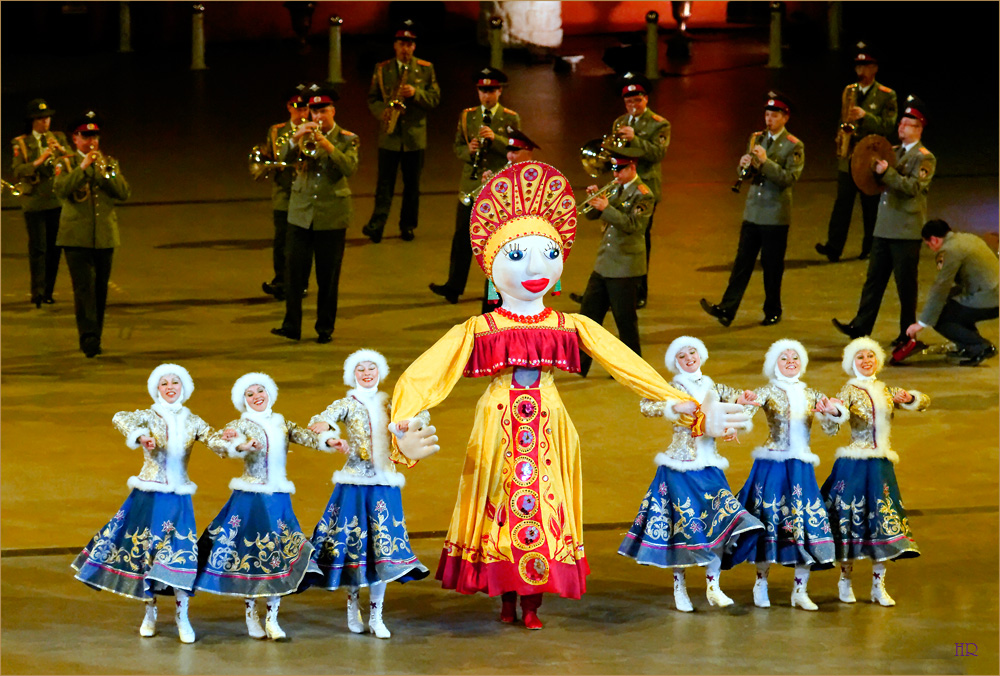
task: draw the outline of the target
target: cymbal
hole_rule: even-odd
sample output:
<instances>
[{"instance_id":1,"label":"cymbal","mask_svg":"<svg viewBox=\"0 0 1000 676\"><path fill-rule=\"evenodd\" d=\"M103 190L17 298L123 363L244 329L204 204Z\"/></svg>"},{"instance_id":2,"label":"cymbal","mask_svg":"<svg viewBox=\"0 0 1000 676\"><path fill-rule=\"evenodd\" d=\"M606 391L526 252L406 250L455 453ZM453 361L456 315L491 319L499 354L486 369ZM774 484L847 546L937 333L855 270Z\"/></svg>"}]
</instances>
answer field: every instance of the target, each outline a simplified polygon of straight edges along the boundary
<instances>
[{"instance_id":1,"label":"cymbal","mask_svg":"<svg viewBox=\"0 0 1000 676\"><path fill-rule=\"evenodd\" d=\"M869 135L859 141L854 150L851 162L851 173L854 181L860 191L867 195L876 195L883 191L885 187L877 178L873 168L876 161L881 160L887 161L890 167L894 167L896 163L895 153L890 142L884 137L877 135Z\"/></svg>"}]
</instances>

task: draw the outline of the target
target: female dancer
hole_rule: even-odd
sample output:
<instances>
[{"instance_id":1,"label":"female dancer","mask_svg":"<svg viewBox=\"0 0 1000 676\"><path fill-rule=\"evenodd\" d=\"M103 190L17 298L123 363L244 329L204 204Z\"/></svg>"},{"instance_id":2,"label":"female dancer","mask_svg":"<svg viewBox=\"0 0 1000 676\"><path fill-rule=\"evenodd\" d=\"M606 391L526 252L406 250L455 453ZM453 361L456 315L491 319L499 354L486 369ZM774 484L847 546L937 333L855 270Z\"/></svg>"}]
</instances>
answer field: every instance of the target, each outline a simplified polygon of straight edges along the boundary
<instances>
[{"instance_id":1,"label":"female dancer","mask_svg":"<svg viewBox=\"0 0 1000 676\"><path fill-rule=\"evenodd\" d=\"M444 587L468 594L479 592L502 596L501 622L516 622L516 597L520 593L523 624L531 630L543 627L537 613L545 592L578 599L584 592L589 569L583 544L579 437L556 390L553 371L580 372L579 348L586 350L620 382L642 396L659 401L691 401L691 413L682 415L680 424L717 435L745 424L746 416L738 406L736 413L717 402L700 410L690 397L667 384L655 370L600 326L585 316L559 313L544 306L544 295L558 281L575 236L576 210L568 180L554 168L539 162L522 162L504 169L492 178L477 198L470 225L472 248L482 269L500 292L503 302L499 309L457 325L412 364L396 383L392 406L394 422L409 421L409 430L394 445L393 460L410 464L438 450L434 429L410 420L420 412L441 403L462 376L492 378L477 407L459 492L436 575Z\"/></svg>"},{"instance_id":2,"label":"female dancer","mask_svg":"<svg viewBox=\"0 0 1000 676\"><path fill-rule=\"evenodd\" d=\"M919 550L911 532L893 469L899 458L890 443L890 429L895 407L921 412L929 406L930 398L919 391L887 386L875 377L885 363L885 354L876 341L863 337L852 341L844 348L842 366L850 378L838 395L841 424L850 421L851 443L837 450L831 474L821 489L832 526L837 559L842 563L838 587L839 599L847 604L856 602L851 579L853 560L869 558L873 561L873 577L870 597L872 602L885 606L896 605L885 589L885 561L919 556Z\"/></svg>"},{"instance_id":3,"label":"female dancer","mask_svg":"<svg viewBox=\"0 0 1000 676\"><path fill-rule=\"evenodd\" d=\"M689 428L676 428L668 450L656 455L657 470L634 522L618 550L619 554L635 559L637 563L673 569L674 600L678 611L690 612L694 610L686 589L685 568L692 566L706 567L706 596L710 605L728 606L734 602L720 590L720 572L724 562L727 568L744 560L754 549L757 532L763 530L762 524L747 512L733 495L723 473L730 463L718 453L714 439L705 436L693 437ZM747 405L750 391L743 392L715 382L701 372L701 364L708 359L707 349L700 339L682 335L670 343L665 356L666 367L675 375L671 384L700 403L711 390L722 400ZM639 406L644 416L676 420L685 403L673 405L644 399Z\"/></svg>"},{"instance_id":4,"label":"female dancer","mask_svg":"<svg viewBox=\"0 0 1000 676\"><path fill-rule=\"evenodd\" d=\"M334 472L332 480L336 485L323 516L313 532L314 559L323 575L322 587L332 591L344 586L348 591L347 618L349 630L356 634L365 631L359 608L359 587L369 587L371 610L368 627L379 639L392 636L382 619L387 581L405 582L425 578L430 573L411 550L401 502L401 488L406 482L389 458L388 395L378 390L379 382L390 373L385 357L376 351L363 348L351 354L344 363L344 382L350 389L345 398L336 401L310 420L310 429L318 434L321 443L346 453L348 458L343 469ZM337 438L341 431L338 423L345 423L347 440ZM424 412L418 417L424 425L429 423L429 414Z\"/></svg>"},{"instance_id":5,"label":"female dancer","mask_svg":"<svg viewBox=\"0 0 1000 676\"><path fill-rule=\"evenodd\" d=\"M813 468L819 464L819 458L810 451L810 429L814 415L819 417L826 433L835 434L839 426L833 417L839 410L822 393L808 387L800 380L808 364L808 355L801 342L784 338L772 344L765 355L763 373L771 382L753 392L752 400L764 410L770 434L764 444L753 451L754 462L748 478L739 494L739 500L752 514L765 524L766 530L751 558L757 565L757 576L753 591L754 605L764 608L771 606L768 596L768 576L771 563L794 567L794 582L790 606L815 611L818 606L808 597L807 586L811 569L829 568L835 557L829 521L820 493Z\"/></svg>"},{"instance_id":6,"label":"female dancer","mask_svg":"<svg viewBox=\"0 0 1000 676\"><path fill-rule=\"evenodd\" d=\"M297 592L306 574L319 572L311 560L313 547L301 530L291 504L290 494L295 492L294 484L286 478L286 459L289 441L316 449L319 441L314 433L291 422L271 409L279 392L271 376L261 373L248 373L237 380L231 391L232 403L242 415L209 440L210 447L222 457L241 458L244 462L244 475L230 481L231 497L198 540L199 570L195 585L197 589L216 594L244 597L246 623L249 635L256 639L284 640L286 635L277 622L281 596ZM261 628L255 600L265 596L267 610L265 626Z\"/></svg>"},{"instance_id":7,"label":"female dancer","mask_svg":"<svg viewBox=\"0 0 1000 676\"><path fill-rule=\"evenodd\" d=\"M138 632L144 637L155 636L157 614L156 595L173 592L176 600L176 621L180 642L193 643L196 637L188 619L188 605L197 572L197 542L192 496L198 487L187 476L188 458L195 439L205 444L214 430L183 405L195 389L187 369L175 364L161 364L148 376L147 389L154 402L150 409L115 413L112 424L124 435L129 448L143 450L144 462L139 475L130 477L127 485L133 490L118 512L92 539L71 565L78 572L75 577L93 588L106 590L145 602L145 616Z\"/></svg>"}]
</instances>

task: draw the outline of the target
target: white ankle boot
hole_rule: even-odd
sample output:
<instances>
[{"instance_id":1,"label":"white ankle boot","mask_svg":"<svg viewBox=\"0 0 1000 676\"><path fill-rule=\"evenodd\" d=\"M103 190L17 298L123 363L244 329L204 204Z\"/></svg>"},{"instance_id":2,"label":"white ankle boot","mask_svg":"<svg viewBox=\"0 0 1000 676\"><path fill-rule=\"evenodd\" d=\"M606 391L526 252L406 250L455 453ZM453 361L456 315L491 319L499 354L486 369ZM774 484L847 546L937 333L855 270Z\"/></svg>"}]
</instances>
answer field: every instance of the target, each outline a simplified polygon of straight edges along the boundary
<instances>
[{"instance_id":1,"label":"white ankle boot","mask_svg":"<svg viewBox=\"0 0 1000 676\"><path fill-rule=\"evenodd\" d=\"M881 570L873 570L873 578L871 592L871 601L886 607L894 606L896 603L888 593L885 588L885 573L883 564Z\"/></svg>"},{"instance_id":2,"label":"white ankle boot","mask_svg":"<svg viewBox=\"0 0 1000 676\"><path fill-rule=\"evenodd\" d=\"M759 564L757 568L756 580L753 589L753 597L755 606L762 608L770 608L770 603L768 593L768 583L769 567L763 567Z\"/></svg>"},{"instance_id":3,"label":"white ankle boot","mask_svg":"<svg viewBox=\"0 0 1000 676\"><path fill-rule=\"evenodd\" d=\"M188 608L190 596L184 590L175 589L175 601L176 605L175 620L178 630L179 641L189 644L195 642L196 636L188 618Z\"/></svg>"},{"instance_id":4,"label":"white ankle boot","mask_svg":"<svg viewBox=\"0 0 1000 676\"><path fill-rule=\"evenodd\" d=\"M675 606L678 611L685 612L693 612L694 608L687 592L685 572L681 570L673 572L673 586Z\"/></svg>"},{"instance_id":5,"label":"white ankle boot","mask_svg":"<svg viewBox=\"0 0 1000 676\"><path fill-rule=\"evenodd\" d=\"M359 590L349 590L347 601L347 621L349 630L353 633L359 634L365 631L364 625L359 606Z\"/></svg>"},{"instance_id":6,"label":"white ankle boot","mask_svg":"<svg viewBox=\"0 0 1000 676\"><path fill-rule=\"evenodd\" d=\"M732 599L722 592L719 586L719 580L717 575L706 575L707 582L706 597L710 605L714 606L725 607L733 604L735 602Z\"/></svg>"},{"instance_id":7,"label":"white ankle boot","mask_svg":"<svg viewBox=\"0 0 1000 676\"><path fill-rule=\"evenodd\" d=\"M267 611L265 623L265 630L267 637L272 640L279 641L286 639L286 634L281 628L277 621L280 604L280 597L273 596L267 598Z\"/></svg>"},{"instance_id":8,"label":"white ankle boot","mask_svg":"<svg viewBox=\"0 0 1000 676\"><path fill-rule=\"evenodd\" d=\"M155 597L145 602L145 614L139 630L140 636L145 637L153 637L156 633L157 610Z\"/></svg>"},{"instance_id":9,"label":"white ankle boot","mask_svg":"<svg viewBox=\"0 0 1000 676\"><path fill-rule=\"evenodd\" d=\"M796 567L794 573L794 584L791 596L791 606L801 608L805 610L813 611L818 610L818 606L809 598L807 591L807 587L810 571L810 567Z\"/></svg>"},{"instance_id":10,"label":"white ankle boot","mask_svg":"<svg viewBox=\"0 0 1000 676\"><path fill-rule=\"evenodd\" d=\"M247 598L245 601L245 617L248 633L251 638L258 639L263 639L267 637L264 628L261 626L255 599Z\"/></svg>"},{"instance_id":11,"label":"white ankle boot","mask_svg":"<svg viewBox=\"0 0 1000 676\"><path fill-rule=\"evenodd\" d=\"M384 606L384 598L371 601L370 606L371 607L368 625L370 630L377 638L384 639L390 638L391 633L385 625L383 621L382 614Z\"/></svg>"},{"instance_id":12,"label":"white ankle boot","mask_svg":"<svg viewBox=\"0 0 1000 676\"><path fill-rule=\"evenodd\" d=\"M840 600L845 603L856 603L856 598L853 590L851 577L852 565L842 565L840 577L838 581L838 595Z\"/></svg>"}]
</instances>

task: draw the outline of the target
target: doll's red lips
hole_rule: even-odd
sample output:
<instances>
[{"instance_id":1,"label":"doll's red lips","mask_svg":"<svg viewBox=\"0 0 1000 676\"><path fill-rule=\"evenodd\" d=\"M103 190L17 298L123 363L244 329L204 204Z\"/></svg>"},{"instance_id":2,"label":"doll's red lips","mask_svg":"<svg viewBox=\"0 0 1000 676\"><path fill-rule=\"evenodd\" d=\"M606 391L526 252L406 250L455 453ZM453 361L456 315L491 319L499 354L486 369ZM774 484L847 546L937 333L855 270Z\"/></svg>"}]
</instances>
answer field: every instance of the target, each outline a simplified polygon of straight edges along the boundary
<instances>
[{"instance_id":1,"label":"doll's red lips","mask_svg":"<svg viewBox=\"0 0 1000 676\"><path fill-rule=\"evenodd\" d=\"M542 291L549 285L549 278L539 278L541 279L523 281L522 286L530 292L535 293Z\"/></svg>"}]
</instances>

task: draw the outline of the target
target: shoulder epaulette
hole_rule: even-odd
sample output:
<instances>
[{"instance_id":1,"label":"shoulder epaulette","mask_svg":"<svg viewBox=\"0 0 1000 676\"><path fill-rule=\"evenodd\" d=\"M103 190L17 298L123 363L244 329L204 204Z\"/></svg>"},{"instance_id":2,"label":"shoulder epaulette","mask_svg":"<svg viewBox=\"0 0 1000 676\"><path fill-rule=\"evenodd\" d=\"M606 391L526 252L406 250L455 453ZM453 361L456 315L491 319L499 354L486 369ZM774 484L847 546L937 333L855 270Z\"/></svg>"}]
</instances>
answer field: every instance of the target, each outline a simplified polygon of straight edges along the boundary
<instances>
[{"instance_id":1,"label":"shoulder epaulette","mask_svg":"<svg viewBox=\"0 0 1000 676\"><path fill-rule=\"evenodd\" d=\"M519 114L515 111L511 109L504 107L503 110L506 114L511 115L517 115Z\"/></svg>"},{"instance_id":2,"label":"shoulder epaulette","mask_svg":"<svg viewBox=\"0 0 1000 676\"><path fill-rule=\"evenodd\" d=\"M791 143L796 144L800 143L800 140L792 134L788 133L787 136L788 139Z\"/></svg>"},{"instance_id":3,"label":"shoulder epaulette","mask_svg":"<svg viewBox=\"0 0 1000 676\"><path fill-rule=\"evenodd\" d=\"M377 64L377 68L383 68L388 66L392 63L393 59L387 59L387 60L380 62Z\"/></svg>"},{"instance_id":4,"label":"shoulder epaulette","mask_svg":"<svg viewBox=\"0 0 1000 676\"><path fill-rule=\"evenodd\" d=\"M658 114L654 113L652 113L652 117L654 121L659 122L665 122L668 120L662 116Z\"/></svg>"},{"instance_id":5,"label":"shoulder epaulette","mask_svg":"<svg viewBox=\"0 0 1000 676\"><path fill-rule=\"evenodd\" d=\"M26 140L28 135L27 134L23 134L16 137L12 140L12 142Z\"/></svg>"},{"instance_id":6,"label":"shoulder epaulette","mask_svg":"<svg viewBox=\"0 0 1000 676\"><path fill-rule=\"evenodd\" d=\"M921 146L918 151L925 155L931 155L931 152L925 147Z\"/></svg>"},{"instance_id":7,"label":"shoulder epaulette","mask_svg":"<svg viewBox=\"0 0 1000 676\"><path fill-rule=\"evenodd\" d=\"M417 58L416 61L417 65L425 67L429 67L432 66L431 62Z\"/></svg>"},{"instance_id":8,"label":"shoulder epaulette","mask_svg":"<svg viewBox=\"0 0 1000 676\"><path fill-rule=\"evenodd\" d=\"M279 129L287 123L283 122L279 122L281 123L277 123L273 124L270 128L270 131L273 131Z\"/></svg>"},{"instance_id":9,"label":"shoulder epaulette","mask_svg":"<svg viewBox=\"0 0 1000 676\"><path fill-rule=\"evenodd\" d=\"M356 136L356 134L350 131L343 128L341 128L340 132L342 135L351 136Z\"/></svg>"},{"instance_id":10,"label":"shoulder epaulette","mask_svg":"<svg viewBox=\"0 0 1000 676\"><path fill-rule=\"evenodd\" d=\"M884 85L879 84L879 88L881 92L882 91L886 93L894 93L892 89Z\"/></svg>"},{"instance_id":11,"label":"shoulder epaulette","mask_svg":"<svg viewBox=\"0 0 1000 676\"><path fill-rule=\"evenodd\" d=\"M651 189L643 183L640 183L637 188L638 192L644 195L648 195L652 193Z\"/></svg>"},{"instance_id":12,"label":"shoulder epaulette","mask_svg":"<svg viewBox=\"0 0 1000 676\"><path fill-rule=\"evenodd\" d=\"M463 110L462 113L463 115L467 114L475 110L480 106L473 106L475 107L470 107Z\"/></svg>"}]
</instances>

